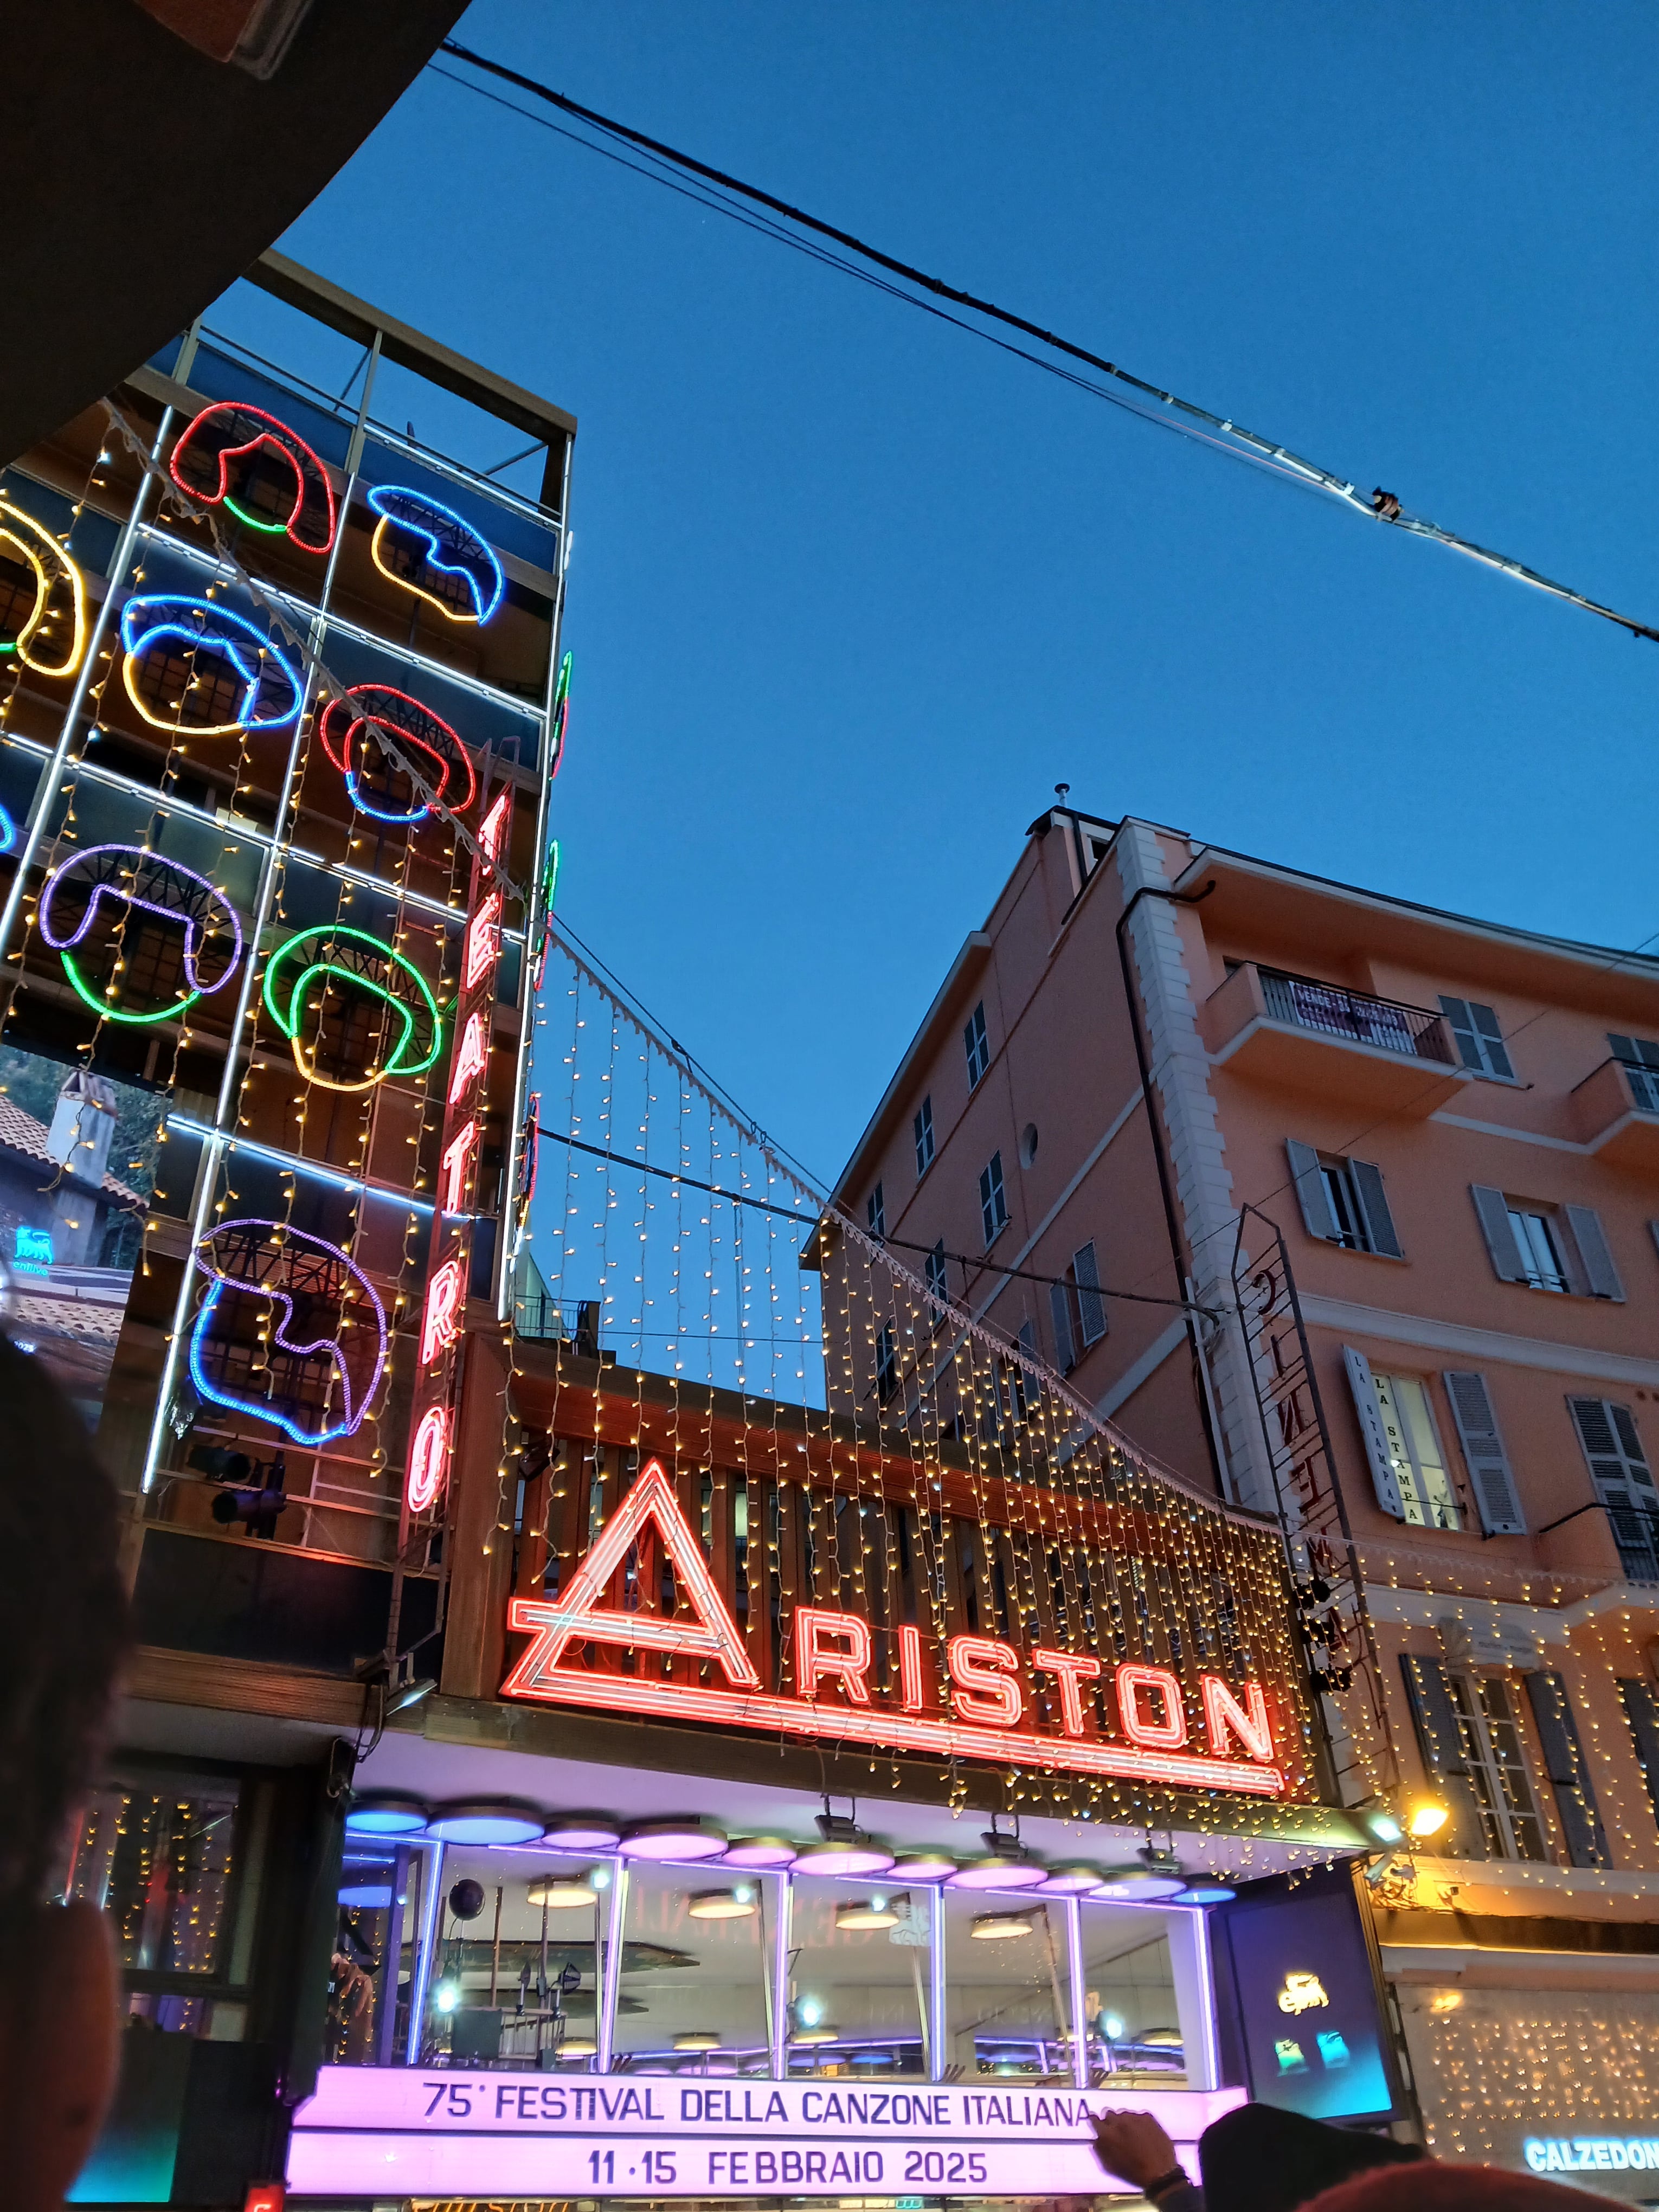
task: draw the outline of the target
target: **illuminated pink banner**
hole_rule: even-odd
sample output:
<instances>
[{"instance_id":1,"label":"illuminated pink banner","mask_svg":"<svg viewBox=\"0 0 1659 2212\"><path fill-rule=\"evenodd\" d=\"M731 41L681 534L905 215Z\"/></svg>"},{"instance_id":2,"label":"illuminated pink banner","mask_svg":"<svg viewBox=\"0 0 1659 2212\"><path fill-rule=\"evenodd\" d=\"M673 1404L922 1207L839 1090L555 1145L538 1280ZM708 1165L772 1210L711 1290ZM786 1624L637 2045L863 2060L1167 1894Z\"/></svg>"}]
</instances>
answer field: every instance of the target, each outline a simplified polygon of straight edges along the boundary
<instances>
[{"instance_id":1,"label":"illuminated pink banner","mask_svg":"<svg viewBox=\"0 0 1659 2212\"><path fill-rule=\"evenodd\" d=\"M647 2073L606 2076L334 2067L322 2069L316 2094L297 2111L289 2152L288 2184L295 2195L567 2198L610 2195L673 2197L902 2195L1091 2196L1114 2185L1094 2151L1090 2115L1127 2109L1151 2111L1194 2172L1197 2137L1215 2118L1244 2101L1244 2091L1060 2090L988 2079L984 2084L877 2087L847 2081L710 2081Z\"/></svg>"}]
</instances>

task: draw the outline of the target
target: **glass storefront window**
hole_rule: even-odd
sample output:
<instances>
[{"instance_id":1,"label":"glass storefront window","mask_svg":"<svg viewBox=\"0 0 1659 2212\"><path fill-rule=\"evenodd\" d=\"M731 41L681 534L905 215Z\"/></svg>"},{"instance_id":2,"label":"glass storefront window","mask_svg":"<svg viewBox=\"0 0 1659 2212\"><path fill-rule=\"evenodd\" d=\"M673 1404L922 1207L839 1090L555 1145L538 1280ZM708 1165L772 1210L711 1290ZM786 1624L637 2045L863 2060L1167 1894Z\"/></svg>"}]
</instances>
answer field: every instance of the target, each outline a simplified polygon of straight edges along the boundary
<instances>
[{"instance_id":1,"label":"glass storefront window","mask_svg":"<svg viewBox=\"0 0 1659 2212\"><path fill-rule=\"evenodd\" d=\"M75 1834L62 1891L66 1899L89 1900L106 1913L112 1923L129 2017L161 2031L216 2039L240 2040L246 2027L248 1944L237 1942L240 1789L237 1780L160 1770L99 1790L89 1800Z\"/></svg>"},{"instance_id":2,"label":"glass storefront window","mask_svg":"<svg viewBox=\"0 0 1659 2212\"><path fill-rule=\"evenodd\" d=\"M1085 1905L1082 1922L1090 2085L1182 2087L1185 2081L1185 2057L1168 1936L1148 1932L1148 1915Z\"/></svg>"},{"instance_id":3,"label":"glass storefront window","mask_svg":"<svg viewBox=\"0 0 1659 2212\"><path fill-rule=\"evenodd\" d=\"M778 1885L775 1880L729 1869L664 1866L636 1862L629 1871L624 1933L613 2049L615 2069L764 2076L770 2071L770 1978Z\"/></svg>"},{"instance_id":4,"label":"glass storefront window","mask_svg":"<svg viewBox=\"0 0 1659 2212\"><path fill-rule=\"evenodd\" d=\"M926 2080L928 2075L929 1954L935 1900L926 1890L896 1891L843 1881L799 1877L793 1882L787 2069L792 2075Z\"/></svg>"},{"instance_id":5,"label":"glass storefront window","mask_svg":"<svg viewBox=\"0 0 1659 2212\"><path fill-rule=\"evenodd\" d=\"M946 1890L942 1899L946 1950L947 2068L958 2078L1000 2077L1067 2083L1073 2080L1067 1929L1064 1903L1031 1901L1012 1893Z\"/></svg>"}]
</instances>

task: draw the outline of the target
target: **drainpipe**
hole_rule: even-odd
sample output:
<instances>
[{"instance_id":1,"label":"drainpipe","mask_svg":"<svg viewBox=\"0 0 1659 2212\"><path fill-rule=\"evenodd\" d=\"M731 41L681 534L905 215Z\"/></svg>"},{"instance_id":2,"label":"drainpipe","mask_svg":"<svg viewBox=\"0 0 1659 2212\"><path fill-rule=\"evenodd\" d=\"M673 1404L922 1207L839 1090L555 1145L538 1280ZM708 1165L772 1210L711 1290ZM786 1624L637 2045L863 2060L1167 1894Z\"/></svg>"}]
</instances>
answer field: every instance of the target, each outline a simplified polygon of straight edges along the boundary
<instances>
[{"instance_id":1,"label":"drainpipe","mask_svg":"<svg viewBox=\"0 0 1659 2212\"><path fill-rule=\"evenodd\" d=\"M1141 1085L1146 1103L1166 1225L1177 1284L1183 1297L1190 1301L1194 1292L1189 1258L1176 1211L1172 1180L1152 1085L1152 1071L1140 1019L1139 995L1130 962L1125 931L1139 900L1152 895L1179 905L1194 906L1204 901L1217 888L1213 878L1197 891L1184 894L1154 884L1143 884L1129 896L1115 925L1117 945ZM1200 1415L1213 1477L1219 1496L1231 1497L1214 1421L1202 1348L1197 1338L1195 1317L1188 1311L1188 1322L1199 1368Z\"/></svg>"}]
</instances>

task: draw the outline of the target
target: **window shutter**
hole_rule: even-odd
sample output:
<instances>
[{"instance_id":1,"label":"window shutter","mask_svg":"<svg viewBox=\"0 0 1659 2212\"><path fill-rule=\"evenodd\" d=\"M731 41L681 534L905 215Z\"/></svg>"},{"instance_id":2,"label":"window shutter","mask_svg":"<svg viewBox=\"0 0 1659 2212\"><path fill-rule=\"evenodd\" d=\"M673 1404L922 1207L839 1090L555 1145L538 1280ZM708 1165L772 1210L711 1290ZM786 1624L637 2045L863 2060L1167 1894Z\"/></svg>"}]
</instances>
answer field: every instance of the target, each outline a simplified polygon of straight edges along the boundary
<instances>
[{"instance_id":1,"label":"window shutter","mask_svg":"<svg viewBox=\"0 0 1659 2212\"><path fill-rule=\"evenodd\" d=\"M1611 1864L1607 1844L1564 1678L1554 1669L1528 1673L1524 1679L1572 1864L1576 1867L1604 1868Z\"/></svg>"},{"instance_id":2,"label":"window shutter","mask_svg":"<svg viewBox=\"0 0 1659 2212\"><path fill-rule=\"evenodd\" d=\"M1652 1685L1638 1677L1619 1679L1617 1685L1636 1753L1656 1820L1659 1823L1659 1699Z\"/></svg>"},{"instance_id":3,"label":"window shutter","mask_svg":"<svg viewBox=\"0 0 1659 2212\"><path fill-rule=\"evenodd\" d=\"M1495 1012L1491 1006L1472 1002L1469 1008L1480 1042L1484 1049L1487 1072L1513 1079L1514 1071Z\"/></svg>"},{"instance_id":4,"label":"window shutter","mask_svg":"<svg viewBox=\"0 0 1659 2212\"><path fill-rule=\"evenodd\" d=\"M1460 998L1440 994L1440 1006L1453 1032L1462 1063L1467 1068L1485 1073L1485 1060L1479 1036L1476 1032L1468 1003Z\"/></svg>"},{"instance_id":5,"label":"window shutter","mask_svg":"<svg viewBox=\"0 0 1659 2212\"><path fill-rule=\"evenodd\" d=\"M1525 1533L1525 1524L1484 1376L1476 1371L1447 1370L1443 1374L1484 1530L1488 1535Z\"/></svg>"},{"instance_id":6,"label":"window shutter","mask_svg":"<svg viewBox=\"0 0 1659 2212\"><path fill-rule=\"evenodd\" d=\"M1062 1372L1069 1372L1075 1364L1076 1354L1070 1308L1070 1293L1064 1283L1051 1284L1049 1291L1057 1362Z\"/></svg>"},{"instance_id":7,"label":"window shutter","mask_svg":"<svg viewBox=\"0 0 1659 2212\"><path fill-rule=\"evenodd\" d=\"M1591 1207L1568 1205L1565 1209L1576 1243L1586 1281L1591 1295L1616 1302L1625 1302L1625 1291L1612 1256L1598 1213Z\"/></svg>"},{"instance_id":8,"label":"window shutter","mask_svg":"<svg viewBox=\"0 0 1659 2212\"><path fill-rule=\"evenodd\" d=\"M1597 1488L1605 1491L1610 1485L1618 1492L1620 1504L1626 1501L1626 1486L1632 1480L1632 1462L1646 1474L1646 1462L1627 1410L1596 1398L1571 1396L1568 1401L1586 1459ZM1627 1456L1623 1440L1613 1425L1616 1414L1626 1415L1625 1425L1635 1451Z\"/></svg>"},{"instance_id":9,"label":"window shutter","mask_svg":"<svg viewBox=\"0 0 1659 2212\"><path fill-rule=\"evenodd\" d=\"M1401 1665L1424 1765L1446 1802L1452 1816L1449 1832L1438 1849L1441 1856L1469 1858L1486 1856L1484 1832L1468 1777L1468 1771L1445 1668L1437 1658L1407 1652L1401 1653Z\"/></svg>"},{"instance_id":10,"label":"window shutter","mask_svg":"<svg viewBox=\"0 0 1659 2212\"><path fill-rule=\"evenodd\" d=\"M1381 1170L1376 1165L1356 1159L1349 1160L1349 1168L1364 1219L1364 1226L1370 1249L1381 1255L1404 1258L1386 1198Z\"/></svg>"},{"instance_id":11,"label":"window shutter","mask_svg":"<svg viewBox=\"0 0 1659 2212\"><path fill-rule=\"evenodd\" d=\"M1507 1202L1501 1190L1471 1184L1471 1193L1496 1274L1503 1281L1525 1281L1526 1272L1510 1218Z\"/></svg>"},{"instance_id":12,"label":"window shutter","mask_svg":"<svg viewBox=\"0 0 1659 2212\"><path fill-rule=\"evenodd\" d=\"M1326 1241L1335 1241L1338 1230L1321 1172L1316 1152L1311 1147L1295 1139L1286 1139L1286 1151L1307 1233L1311 1237Z\"/></svg>"},{"instance_id":13,"label":"window shutter","mask_svg":"<svg viewBox=\"0 0 1659 2212\"><path fill-rule=\"evenodd\" d=\"M1096 1249L1091 1239L1073 1255L1073 1268L1078 1288L1081 1339L1085 1348L1092 1346L1106 1334L1108 1323L1104 1302L1100 1294Z\"/></svg>"},{"instance_id":14,"label":"window shutter","mask_svg":"<svg viewBox=\"0 0 1659 2212\"><path fill-rule=\"evenodd\" d=\"M1656 1246L1656 1249L1659 1251L1659 1219L1650 1219L1648 1224Z\"/></svg>"},{"instance_id":15,"label":"window shutter","mask_svg":"<svg viewBox=\"0 0 1659 2212\"><path fill-rule=\"evenodd\" d=\"M1345 1345L1344 1358L1376 1492L1382 1510L1395 1519L1405 1520L1404 1503L1390 1453L1369 1360L1364 1353Z\"/></svg>"}]
</instances>

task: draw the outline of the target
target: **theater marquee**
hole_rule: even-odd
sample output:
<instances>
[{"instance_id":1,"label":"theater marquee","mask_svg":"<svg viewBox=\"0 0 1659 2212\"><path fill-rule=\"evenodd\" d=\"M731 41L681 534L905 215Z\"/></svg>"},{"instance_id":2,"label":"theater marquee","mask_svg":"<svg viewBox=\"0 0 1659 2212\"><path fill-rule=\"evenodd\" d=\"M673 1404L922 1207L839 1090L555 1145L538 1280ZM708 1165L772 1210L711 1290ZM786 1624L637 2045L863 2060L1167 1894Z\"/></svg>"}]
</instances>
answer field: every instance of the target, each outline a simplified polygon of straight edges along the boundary
<instances>
[{"instance_id":1,"label":"theater marquee","mask_svg":"<svg viewBox=\"0 0 1659 2212\"><path fill-rule=\"evenodd\" d=\"M926 1650L921 1629L906 1623L890 1631L896 1663L878 1670L872 1622L859 1613L798 1602L786 1625L794 1656L794 1693L768 1692L761 1685L739 1630L660 1462L650 1462L556 1599L512 1598L507 1628L531 1639L502 1684L501 1696L635 1716L652 1716L1094 1778L1278 1798L1300 1761L1279 1743L1264 1683L1199 1669L1185 1684L1172 1668L1033 1644L1022 1653L994 1637L962 1632L947 1638L942 1655ZM607 1604L605 1595L630 1556L654 1541L671 1565L684 1607L671 1616ZM604 1647L695 1663L708 1680L693 1680L569 1662L572 1648Z\"/></svg>"}]
</instances>

